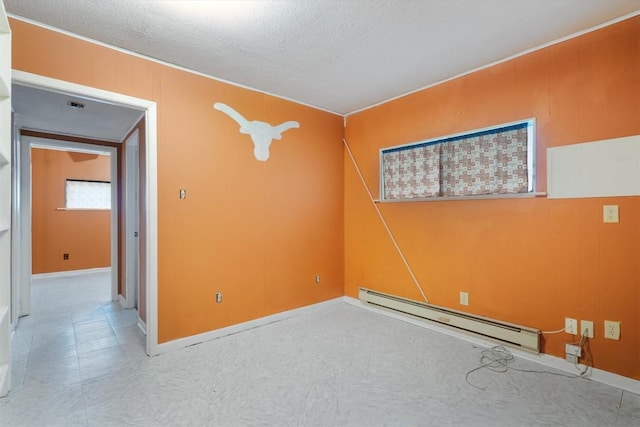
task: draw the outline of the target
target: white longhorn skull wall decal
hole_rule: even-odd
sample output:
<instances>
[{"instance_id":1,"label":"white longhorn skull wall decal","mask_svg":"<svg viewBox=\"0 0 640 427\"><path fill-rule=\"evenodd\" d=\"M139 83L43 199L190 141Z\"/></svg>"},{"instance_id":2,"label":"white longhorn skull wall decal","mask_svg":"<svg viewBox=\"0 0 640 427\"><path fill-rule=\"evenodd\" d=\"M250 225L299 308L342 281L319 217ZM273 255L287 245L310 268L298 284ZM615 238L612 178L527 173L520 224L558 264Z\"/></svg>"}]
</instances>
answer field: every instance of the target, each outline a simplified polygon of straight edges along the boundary
<instances>
[{"instance_id":1,"label":"white longhorn skull wall decal","mask_svg":"<svg viewBox=\"0 0 640 427\"><path fill-rule=\"evenodd\" d=\"M299 128L299 123L295 121L288 121L274 127L268 123L260 121L248 121L240 114L232 108L222 103L215 103L214 106L215 109L223 112L237 122L240 127L240 134L249 134L254 144L254 155L257 160L262 161L267 161L269 157L269 148L273 139L280 140L283 132L292 128Z\"/></svg>"}]
</instances>

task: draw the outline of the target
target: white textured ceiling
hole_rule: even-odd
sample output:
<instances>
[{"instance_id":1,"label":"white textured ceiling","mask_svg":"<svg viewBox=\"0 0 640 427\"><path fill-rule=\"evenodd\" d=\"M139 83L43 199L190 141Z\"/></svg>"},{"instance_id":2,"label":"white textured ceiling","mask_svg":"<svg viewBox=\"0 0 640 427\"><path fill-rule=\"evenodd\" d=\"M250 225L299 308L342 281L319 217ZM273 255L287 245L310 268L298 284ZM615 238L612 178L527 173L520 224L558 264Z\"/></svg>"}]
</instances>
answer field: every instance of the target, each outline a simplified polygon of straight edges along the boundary
<instances>
[{"instance_id":1,"label":"white textured ceiling","mask_svg":"<svg viewBox=\"0 0 640 427\"><path fill-rule=\"evenodd\" d=\"M246 1L73 0L4 0L7 11L14 16L20 16L109 44L243 85L341 114L348 113L443 80L539 46L639 10L640 0L346 0Z\"/></svg>"}]
</instances>

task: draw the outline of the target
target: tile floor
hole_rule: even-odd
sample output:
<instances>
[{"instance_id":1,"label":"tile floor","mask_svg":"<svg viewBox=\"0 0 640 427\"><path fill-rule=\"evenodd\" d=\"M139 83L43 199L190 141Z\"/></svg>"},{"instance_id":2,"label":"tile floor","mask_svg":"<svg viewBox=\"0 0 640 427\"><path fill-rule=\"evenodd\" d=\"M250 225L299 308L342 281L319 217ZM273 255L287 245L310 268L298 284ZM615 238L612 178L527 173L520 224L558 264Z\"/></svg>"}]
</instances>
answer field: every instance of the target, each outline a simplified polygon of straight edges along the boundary
<instances>
[{"instance_id":1,"label":"tile floor","mask_svg":"<svg viewBox=\"0 0 640 427\"><path fill-rule=\"evenodd\" d=\"M484 390L472 387L465 380L465 373L478 366L481 349L467 342L345 304L326 306L306 314L149 359L143 352L144 337L136 325L137 313L106 301L109 297L108 274L100 274L34 281L32 315L22 319L12 343L14 390L0 401L0 426L379 426L640 426L640 396L588 380L512 371L503 374L480 369L469 376L471 382ZM549 370L528 361L516 360L512 366L524 369Z\"/></svg>"}]
</instances>

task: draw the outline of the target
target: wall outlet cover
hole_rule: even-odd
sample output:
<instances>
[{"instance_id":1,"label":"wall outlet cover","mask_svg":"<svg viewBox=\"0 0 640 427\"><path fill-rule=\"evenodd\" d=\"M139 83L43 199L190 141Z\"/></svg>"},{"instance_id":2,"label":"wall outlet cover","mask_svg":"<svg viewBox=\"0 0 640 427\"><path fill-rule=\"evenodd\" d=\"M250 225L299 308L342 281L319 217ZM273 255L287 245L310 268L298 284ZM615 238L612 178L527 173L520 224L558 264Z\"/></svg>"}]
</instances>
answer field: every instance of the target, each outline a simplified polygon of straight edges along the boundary
<instances>
[{"instance_id":1,"label":"wall outlet cover","mask_svg":"<svg viewBox=\"0 0 640 427\"><path fill-rule=\"evenodd\" d=\"M580 326L580 334L581 336L585 336L588 338L594 338L594 325L592 321L582 320L581 319Z\"/></svg>"},{"instance_id":2,"label":"wall outlet cover","mask_svg":"<svg viewBox=\"0 0 640 427\"><path fill-rule=\"evenodd\" d=\"M467 292L460 292L459 299L460 304L466 306L470 305L469 304L469 297Z\"/></svg>"},{"instance_id":3,"label":"wall outlet cover","mask_svg":"<svg viewBox=\"0 0 640 427\"><path fill-rule=\"evenodd\" d=\"M620 340L620 322L614 321L604 320L604 334L605 338L615 340Z\"/></svg>"},{"instance_id":4,"label":"wall outlet cover","mask_svg":"<svg viewBox=\"0 0 640 427\"><path fill-rule=\"evenodd\" d=\"M604 205L603 208L603 222L606 223L619 223L619 210L618 205Z\"/></svg>"},{"instance_id":5,"label":"wall outlet cover","mask_svg":"<svg viewBox=\"0 0 640 427\"><path fill-rule=\"evenodd\" d=\"M566 344L566 354L568 355L572 355L577 357L581 357L581 349L579 345L571 344Z\"/></svg>"},{"instance_id":6,"label":"wall outlet cover","mask_svg":"<svg viewBox=\"0 0 640 427\"><path fill-rule=\"evenodd\" d=\"M578 334L578 329L577 320L572 318L565 318L565 332L568 333L575 335Z\"/></svg>"},{"instance_id":7,"label":"wall outlet cover","mask_svg":"<svg viewBox=\"0 0 640 427\"><path fill-rule=\"evenodd\" d=\"M576 364L578 361L578 357L574 355L568 353L567 352L566 357L567 362L574 364Z\"/></svg>"}]
</instances>

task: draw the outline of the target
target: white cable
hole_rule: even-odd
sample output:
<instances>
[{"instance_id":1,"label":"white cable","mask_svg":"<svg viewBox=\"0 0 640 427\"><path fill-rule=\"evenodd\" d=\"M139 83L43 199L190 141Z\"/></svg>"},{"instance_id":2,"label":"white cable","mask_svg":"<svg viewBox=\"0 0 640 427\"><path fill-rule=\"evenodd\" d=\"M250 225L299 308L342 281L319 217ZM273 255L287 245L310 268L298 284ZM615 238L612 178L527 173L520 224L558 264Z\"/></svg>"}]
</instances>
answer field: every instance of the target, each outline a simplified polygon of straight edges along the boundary
<instances>
[{"instance_id":1,"label":"white cable","mask_svg":"<svg viewBox=\"0 0 640 427\"><path fill-rule=\"evenodd\" d=\"M587 335L589 330L585 329L578 344L580 348L580 353L584 355L585 361L585 368L580 373L580 377L585 377L585 378L590 376L589 368L592 367L593 363L591 357L591 352L588 343L589 341ZM576 357L574 364L577 370L580 370L578 363L578 358Z\"/></svg>"},{"instance_id":2,"label":"white cable","mask_svg":"<svg viewBox=\"0 0 640 427\"><path fill-rule=\"evenodd\" d=\"M495 372L504 373L510 370L524 373L545 374L563 377L573 379L585 378L584 372L579 375L573 375L556 372L541 370L535 370L515 368L509 365L514 362L515 358L511 352L503 346L499 345L482 351L480 359L480 365L468 371L465 376L465 381L473 387L479 390L485 390L485 387L480 387L470 382L469 378L470 374L482 369L487 369Z\"/></svg>"},{"instance_id":3,"label":"white cable","mask_svg":"<svg viewBox=\"0 0 640 427\"><path fill-rule=\"evenodd\" d=\"M361 181L365 188L369 198L377 213L386 231L393 243L403 262L425 302L428 303L427 298L423 290L412 269L406 259L387 223L374 199L370 190L352 153L348 144L345 138L343 138L343 142Z\"/></svg>"},{"instance_id":4,"label":"white cable","mask_svg":"<svg viewBox=\"0 0 640 427\"><path fill-rule=\"evenodd\" d=\"M567 329L571 329L570 327L566 327L555 331L540 331L540 334L554 334L563 332L567 330Z\"/></svg>"}]
</instances>

